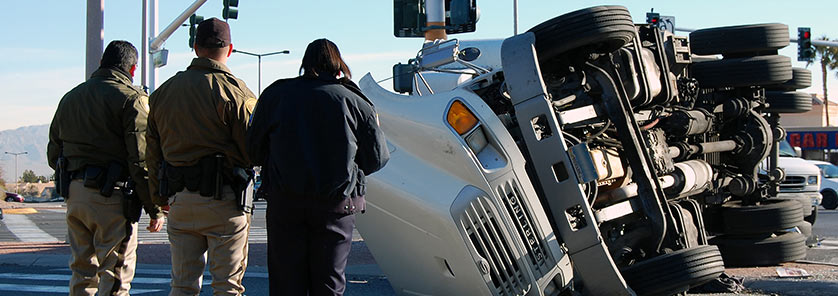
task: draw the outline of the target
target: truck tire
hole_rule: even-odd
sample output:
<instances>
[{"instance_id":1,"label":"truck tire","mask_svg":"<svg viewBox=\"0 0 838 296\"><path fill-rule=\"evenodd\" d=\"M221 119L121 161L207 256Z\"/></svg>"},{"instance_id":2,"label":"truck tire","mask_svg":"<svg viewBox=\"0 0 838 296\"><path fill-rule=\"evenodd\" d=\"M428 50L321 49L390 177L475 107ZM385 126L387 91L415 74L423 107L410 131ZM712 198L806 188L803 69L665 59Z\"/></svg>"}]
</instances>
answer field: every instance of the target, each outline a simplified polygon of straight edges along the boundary
<instances>
[{"instance_id":1,"label":"truck tire","mask_svg":"<svg viewBox=\"0 0 838 296\"><path fill-rule=\"evenodd\" d=\"M776 265L783 262L787 262L805 258L806 254L805 238L802 234L794 232L787 232L776 235L766 235L736 236L724 235L715 237L710 239L710 243L718 246L724 259L725 266L730 267L747 267Z\"/></svg>"},{"instance_id":2,"label":"truck tire","mask_svg":"<svg viewBox=\"0 0 838 296\"><path fill-rule=\"evenodd\" d=\"M574 49L584 48L588 53L610 53L620 48L630 41L635 36L635 27L628 9L622 6L595 6L564 14L544 22L532 28L528 32L534 33L536 40L535 47L540 59L547 60Z\"/></svg>"},{"instance_id":3,"label":"truck tire","mask_svg":"<svg viewBox=\"0 0 838 296\"><path fill-rule=\"evenodd\" d=\"M804 113L810 111L812 108L812 99L811 95L801 92L766 91L766 101L769 105L765 110L765 112L774 113Z\"/></svg>"},{"instance_id":4,"label":"truck tire","mask_svg":"<svg viewBox=\"0 0 838 296\"><path fill-rule=\"evenodd\" d=\"M691 67L693 77L698 80L700 87L707 88L761 86L780 84L792 79L792 72L791 61L789 57L774 55L743 58L727 59L694 63Z\"/></svg>"},{"instance_id":5,"label":"truck tire","mask_svg":"<svg viewBox=\"0 0 838 296\"><path fill-rule=\"evenodd\" d=\"M810 87L812 82L812 75L810 70L804 68L800 68L794 67L792 70L792 78L784 83L777 85L772 86L768 86L765 88L769 90L786 91L793 91L798 89L802 89Z\"/></svg>"},{"instance_id":6,"label":"truck tire","mask_svg":"<svg viewBox=\"0 0 838 296\"><path fill-rule=\"evenodd\" d=\"M799 222L803 220L803 211L799 202L788 200L777 200L769 199L757 205L751 205L745 206L739 201L729 202L723 205L722 215L726 234L752 234L769 233L793 227Z\"/></svg>"},{"instance_id":7,"label":"truck tire","mask_svg":"<svg viewBox=\"0 0 838 296\"><path fill-rule=\"evenodd\" d=\"M831 210L835 210L838 206L838 193L832 190L825 190L821 192L822 196L822 199L821 206L826 209Z\"/></svg>"},{"instance_id":8,"label":"truck tire","mask_svg":"<svg viewBox=\"0 0 838 296\"><path fill-rule=\"evenodd\" d=\"M778 23L769 23L767 24L757 24L703 29L692 32L689 36L690 46L692 53L703 55L721 54L726 55L732 54L755 53L769 51L773 51L785 47L789 44L789 33L787 25Z\"/></svg>"},{"instance_id":9,"label":"truck tire","mask_svg":"<svg viewBox=\"0 0 838 296\"><path fill-rule=\"evenodd\" d=\"M724 263L719 249L715 246L704 245L698 247L683 249L670 253L661 255L651 259L626 267L621 272L629 286L639 295L669 295L684 292L694 287L714 279L724 272Z\"/></svg>"}]
</instances>

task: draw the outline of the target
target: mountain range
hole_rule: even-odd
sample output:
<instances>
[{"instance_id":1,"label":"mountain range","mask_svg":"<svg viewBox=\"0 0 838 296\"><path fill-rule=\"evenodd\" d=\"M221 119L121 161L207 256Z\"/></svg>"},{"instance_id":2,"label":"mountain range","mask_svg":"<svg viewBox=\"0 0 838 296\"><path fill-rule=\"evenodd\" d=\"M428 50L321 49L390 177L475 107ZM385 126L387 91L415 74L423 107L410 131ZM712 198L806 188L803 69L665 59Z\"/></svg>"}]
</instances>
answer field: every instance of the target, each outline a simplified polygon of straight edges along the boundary
<instances>
[{"instance_id":1,"label":"mountain range","mask_svg":"<svg viewBox=\"0 0 838 296\"><path fill-rule=\"evenodd\" d=\"M17 176L21 175L23 171L29 169L35 172L36 175L50 177L54 172L48 165L46 154L46 147L48 142L49 124L40 125L27 126L9 130L0 131L0 168L2 168L2 176L7 182L11 182L15 177L15 156L7 153L17 153L24 152L28 153L17 156Z\"/></svg>"}]
</instances>

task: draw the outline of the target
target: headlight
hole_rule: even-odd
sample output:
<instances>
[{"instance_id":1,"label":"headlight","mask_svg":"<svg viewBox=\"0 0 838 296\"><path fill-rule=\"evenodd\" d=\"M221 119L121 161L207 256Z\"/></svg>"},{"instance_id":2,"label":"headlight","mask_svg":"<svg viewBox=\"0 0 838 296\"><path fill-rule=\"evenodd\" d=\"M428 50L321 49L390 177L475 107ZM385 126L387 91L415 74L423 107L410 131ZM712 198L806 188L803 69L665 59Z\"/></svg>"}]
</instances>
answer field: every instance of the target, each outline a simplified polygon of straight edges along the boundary
<instances>
[{"instance_id":1,"label":"headlight","mask_svg":"<svg viewBox=\"0 0 838 296\"><path fill-rule=\"evenodd\" d=\"M814 185L819 183L819 176L809 176L807 179L807 184L810 185Z\"/></svg>"}]
</instances>

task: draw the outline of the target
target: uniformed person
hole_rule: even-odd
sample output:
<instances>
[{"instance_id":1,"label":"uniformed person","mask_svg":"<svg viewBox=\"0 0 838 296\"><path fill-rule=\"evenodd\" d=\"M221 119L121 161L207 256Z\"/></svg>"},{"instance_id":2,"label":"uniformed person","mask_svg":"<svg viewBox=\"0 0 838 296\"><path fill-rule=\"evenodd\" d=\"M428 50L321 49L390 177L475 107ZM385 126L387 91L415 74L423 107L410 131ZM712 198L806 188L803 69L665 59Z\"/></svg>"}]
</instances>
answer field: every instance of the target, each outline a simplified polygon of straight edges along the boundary
<instances>
[{"instance_id":1,"label":"uniformed person","mask_svg":"<svg viewBox=\"0 0 838 296\"><path fill-rule=\"evenodd\" d=\"M61 171L56 173L59 185L67 181L68 187L60 190L67 203L66 221L72 258L69 266L72 272L69 295L128 295L136 264L137 222L140 213L136 200L129 200L134 196L113 188L117 186L125 186L129 176L136 184L134 191L151 219L147 229L152 232L160 231L164 222L162 211L150 201L145 168L145 136L148 105L146 93L131 84L136 67L137 49L127 41L112 41L105 50L98 70L93 73L90 79L71 90L62 98L51 123L47 153L50 166Z\"/></svg>"},{"instance_id":2,"label":"uniformed person","mask_svg":"<svg viewBox=\"0 0 838 296\"><path fill-rule=\"evenodd\" d=\"M342 295L345 290L345 268L350 250L355 218L353 214L364 211L365 176L381 169L389 159L389 153L372 104L349 78L351 74L336 45L327 39L318 39L309 44L304 55L301 68L302 75L296 78L277 81L266 89L260 99L247 134L249 154L256 165L262 165L262 186L269 189L267 216L269 255L269 279L271 295Z\"/></svg>"},{"instance_id":3,"label":"uniformed person","mask_svg":"<svg viewBox=\"0 0 838 296\"><path fill-rule=\"evenodd\" d=\"M149 130L147 137L147 150L151 193L167 199L170 207L168 233L171 245L172 263L171 295L199 295L205 261L209 260L214 295L241 295L244 291L242 280L247 264L248 234L251 217L239 203L244 193L242 187L252 173L250 162L245 150L246 127L256 100L254 94L246 87L244 82L233 75L225 64L233 49L228 23L212 18L199 23L193 49L197 56L186 70L178 73L160 86L150 97Z\"/></svg>"}]
</instances>

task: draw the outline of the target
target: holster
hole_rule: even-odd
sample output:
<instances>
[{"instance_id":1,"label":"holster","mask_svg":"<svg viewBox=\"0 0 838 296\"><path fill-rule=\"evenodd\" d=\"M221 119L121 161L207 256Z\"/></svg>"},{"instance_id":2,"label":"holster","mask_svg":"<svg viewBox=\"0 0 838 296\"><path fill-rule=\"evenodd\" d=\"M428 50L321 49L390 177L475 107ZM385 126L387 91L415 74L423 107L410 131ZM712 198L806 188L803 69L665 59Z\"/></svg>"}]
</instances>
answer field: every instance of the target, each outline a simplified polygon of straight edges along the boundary
<instances>
[{"instance_id":1,"label":"holster","mask_svg":"<svg viewBox=\"0 0 838 296\"><path fill-rule=\"evenodd\" d=\"M68 200L69 196L69 186L71 181L71 172L67 169L68 161L62 154L58 158L56 166L57 169L55 174L56 178L56 190L59 196L61 196Z\"/></svg>"},{"instance_id":2,"label":"holster","mask_svg":"<svg viewBox=\"0 0 838 296\"><path fill-rule=\"evenodd\" d=\"M83 185L88 188L99 190L104 186L106 175L106 169L102 167L98 166L90 165L84 166L83 173L84 171Z\"/></svg>"},{"instance_id":3,"label":"holster","mask_svg":"<svg viewBox=\"0 0 838 296\"><path fill-rule=\"evenodd\" d=\"M210 155L200 159L197 164L190 166L173 166L164 161L161 165L158 190L161 196L165 197L169 197L185 189L189 191L196 191L202 196L220 199L222 191L220 187L224 185L222 172L223 162L223 155Z\"/></svg>"},{"instance_id":4,"label":"holster","mask_svg":"<svg viewBox=\"0 0 838 296\"><path fill-rule=\"evenodd\" d=\"M249 168L234 167L232 170L231 175L229 179L231 187L236 197L238 209L251 214L253 206L253 198L248 198L247 191L254 176L254 171Z\"/></svg>"},{"instance_id":5,"label":"holster","mask_svg":"<svg viewBox=\"0 0 838 296\"><path fill-rule=\"evenodd\" d=\"M141 216L142 212L142 203L139 197L134 189L136 184L129 178L121 187L122 192L124 196L122 206L123 204L123 214L126 219L130 223L134 223L138 222Z\"/></svg>"},{"instance_id":6,"label":"holster","mask_svg":"<svg viewBox=\"0 0 838 296\"><path fill-rule=\"evenodd\" d=\"M100 187L100 194L106 197L112 196L114 189L118 186L116 182L122 181L127 183L127 175L126 171L121 164L114 162L110 162L105 173L104 181Z\"/></svg>"}]
</instances>

